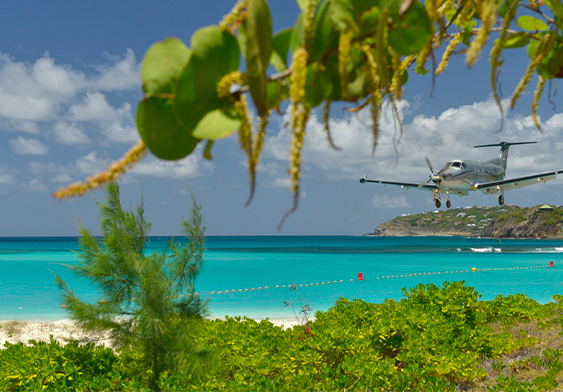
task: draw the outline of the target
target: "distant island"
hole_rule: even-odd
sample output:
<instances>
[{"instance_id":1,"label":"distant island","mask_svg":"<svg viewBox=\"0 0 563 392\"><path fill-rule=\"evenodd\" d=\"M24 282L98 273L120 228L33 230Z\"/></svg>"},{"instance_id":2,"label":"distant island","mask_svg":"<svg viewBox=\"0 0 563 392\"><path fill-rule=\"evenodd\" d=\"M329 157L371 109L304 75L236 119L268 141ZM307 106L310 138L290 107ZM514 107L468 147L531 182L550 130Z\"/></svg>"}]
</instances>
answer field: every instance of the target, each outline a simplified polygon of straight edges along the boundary
<instances>
[{"instance_id":1,"label":"distant island","mask_svg":"<svg viewBox=\"0 0 563 392\"><path fill-rule=\"evenodd\" d=\"M498 206L482 207L478 206L435 211L416 214L404 214L380 225L371 233L366 234L366 236L459 236L504 238L563 239L563 206L540 205L533 207L521 207L512 205Z\"/></svg>"}]
</instances>

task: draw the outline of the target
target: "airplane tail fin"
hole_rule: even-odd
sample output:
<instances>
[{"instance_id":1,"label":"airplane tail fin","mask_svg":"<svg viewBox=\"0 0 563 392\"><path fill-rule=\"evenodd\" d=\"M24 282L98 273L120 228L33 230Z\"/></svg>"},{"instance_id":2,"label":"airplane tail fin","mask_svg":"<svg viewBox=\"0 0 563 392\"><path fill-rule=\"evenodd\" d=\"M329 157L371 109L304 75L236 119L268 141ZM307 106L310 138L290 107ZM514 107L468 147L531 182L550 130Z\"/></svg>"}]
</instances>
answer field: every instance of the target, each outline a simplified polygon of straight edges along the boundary
<instances>
[{"instance_id":1,"label":"airplane tail fin","mask_svg":"<svg viewBox=\"0 0 563 392\"><path fill-rule=\"evenodd\" d=\"M508 153L510 146L514 145L533 144L537 143L537 141L530 142L501 142L497 144L493 144L479 145L473 147L475 148L490 147L499 146L501 147L499 157L487 161L487 162L501 166L506 170L507 163Z\"/></svg>"}]
</instances>

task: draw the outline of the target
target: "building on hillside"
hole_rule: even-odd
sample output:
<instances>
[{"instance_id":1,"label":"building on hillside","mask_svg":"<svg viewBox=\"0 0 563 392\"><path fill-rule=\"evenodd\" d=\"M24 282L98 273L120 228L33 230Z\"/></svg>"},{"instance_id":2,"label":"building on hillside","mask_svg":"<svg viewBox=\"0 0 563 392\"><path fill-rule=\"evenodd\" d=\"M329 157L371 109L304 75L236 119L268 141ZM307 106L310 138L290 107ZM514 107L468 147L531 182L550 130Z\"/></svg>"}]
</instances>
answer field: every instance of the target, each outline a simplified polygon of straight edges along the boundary
<instances>
[{"instance_id":1,"label":"building on hillside","mask_svg":"<svg viewBox=\"0 0 563 392\"><path fill-rule=\"evenodd\" d=\"M554 210L554 208L553 207L546 204L543 205L539 207L539 211L550 212Z\"/></svg>"}]
</instances>

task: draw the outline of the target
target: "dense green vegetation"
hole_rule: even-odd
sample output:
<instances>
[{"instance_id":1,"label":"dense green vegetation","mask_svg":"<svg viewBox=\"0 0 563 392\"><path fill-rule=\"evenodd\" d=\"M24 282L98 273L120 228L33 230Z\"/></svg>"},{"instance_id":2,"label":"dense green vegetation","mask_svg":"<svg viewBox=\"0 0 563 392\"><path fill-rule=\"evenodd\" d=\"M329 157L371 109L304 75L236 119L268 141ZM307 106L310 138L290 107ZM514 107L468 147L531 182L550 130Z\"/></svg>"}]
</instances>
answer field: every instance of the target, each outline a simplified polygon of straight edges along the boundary
<instances>
[{"instance_id":1,"label":"dense green vegetation","mask_svg":"<svg viewBox=\"0 0 563 392\"><path fill-rule=\"evenodd\" d=\"M405 293L401 301L388 300L379 304L341 298L329 311L316 313L314 322L284 330L267 321L257 322L249 319L205 320L198 329L187 331L200 349L206 349L206 356L190 368L162 372L158 385L164 391L202 390L251 391L308 390L323 391L354 390L359 391L452 390L497 391L553 391L562 379L561 321L562 296L555 296L552 303L541 305L521 294L498 297L491 301L480 301L478 292L461 282L452 282L440 287L431 284L418 286ZM101 346L33 342L29 345L6 343L0 353L0 389L8 391L25 390L66 390L105 391L149 390L152 369L133 346L123 346L115 351Z\"/></svg>"}]
</instances>

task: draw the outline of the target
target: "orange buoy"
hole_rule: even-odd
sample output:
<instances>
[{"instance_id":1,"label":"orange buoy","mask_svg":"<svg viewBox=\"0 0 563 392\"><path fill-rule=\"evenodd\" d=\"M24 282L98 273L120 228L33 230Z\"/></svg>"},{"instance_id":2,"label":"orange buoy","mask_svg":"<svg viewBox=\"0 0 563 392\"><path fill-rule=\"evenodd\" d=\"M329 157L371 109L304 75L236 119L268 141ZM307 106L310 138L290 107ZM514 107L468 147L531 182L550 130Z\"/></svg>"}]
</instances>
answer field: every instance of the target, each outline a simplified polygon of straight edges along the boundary
<instances>
[{"instance_id":1,"label":"orange buoy","mask_svg":"<svg viewBox=\"0 0 563 392\"><path fill-rule=\"evenodd\" d=\"M360 272L359 274L358 272L358 280L364 280L363 275L364 274Z\"/></svg>"},{"instance_id":2,"label":"orange buoy","mask_svg":"<svg viewBox=\"0 0 563 392\"><path fill-rule=\"evenodd\" d=\"M554 266L553 260L552 262L551 260L549 266L552 267Z\"/></svg>"}]
</instances>

